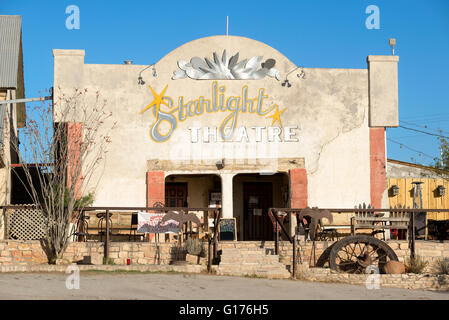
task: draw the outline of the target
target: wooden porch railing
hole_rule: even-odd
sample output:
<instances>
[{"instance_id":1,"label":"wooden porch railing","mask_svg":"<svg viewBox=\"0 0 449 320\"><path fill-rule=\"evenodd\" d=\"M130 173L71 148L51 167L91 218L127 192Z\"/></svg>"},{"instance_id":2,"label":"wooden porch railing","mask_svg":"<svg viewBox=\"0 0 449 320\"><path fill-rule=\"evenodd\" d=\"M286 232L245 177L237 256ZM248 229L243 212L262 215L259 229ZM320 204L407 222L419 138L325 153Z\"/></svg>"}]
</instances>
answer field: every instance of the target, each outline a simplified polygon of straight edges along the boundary
<instances>
[{"instance_id":1,"label":"wooden porch railing","mask_svg":"<svg viewBox=\"0 0 449 320\"><path fill-rule=\"evenodd\" d=\"M90 211L105 211L105 221L106 225L104 245L104 256L107 262L109 258L110 228L109 220L111 211L144 211L166 213L170 211L175 211L187 213L195 211L200 211L207 212L214 211L214 233L212 238L213 250L213 255L208 256L208 268L210 271L212 260L217 260L218 242L218 232L217 228L219 219L221 215L221 208L215 208L201 207L197 208L193 207L85 207L81 208L74 208L74 211L79 211L81 216ZM1 206L2 211L5 223L7 220L7 216L6 211L9 209L21 209L33 207L37 207L33 205L27 206L6 205L8 206ZM205 224L208 224L208 221L204 221ZM210 247L210 240L209 245Z\"/></svg>"},{"instance_id":2,"label":"wooden porch railing","mask_svg":"<svg viewBox=\"0 0 449 320\"><path fill-rule=\"evenodd\" d=\"M396 221L395 215L398 213L405 213L409 215L409 227L408 231L409 235L408 237L410 250L410 255L413 259L415 256L415 214L421 213L438 212L449 212L449 209L423 209L417 208L413 209L407 208L398 208L380 209L370 208L369 210L365 208L313 208L319 210L327 210L333 213L341 214L342 213L354 213L354 214L370 212L375 213L373 212L393 213L392 221ZM279 243L278 228L278 223L282 230L287 237L287 238L293 245L293 274L295 274L296 268L296 231L292 240L283 223L279 219L277 214L279 211L293 214L300 213L304 208L270 208L269 210L274 216L276 223L276 234L275 241L276 255L278 252ZM383 217L378 221L388 221L388 217Z\"/></svg>"}]
</instances>

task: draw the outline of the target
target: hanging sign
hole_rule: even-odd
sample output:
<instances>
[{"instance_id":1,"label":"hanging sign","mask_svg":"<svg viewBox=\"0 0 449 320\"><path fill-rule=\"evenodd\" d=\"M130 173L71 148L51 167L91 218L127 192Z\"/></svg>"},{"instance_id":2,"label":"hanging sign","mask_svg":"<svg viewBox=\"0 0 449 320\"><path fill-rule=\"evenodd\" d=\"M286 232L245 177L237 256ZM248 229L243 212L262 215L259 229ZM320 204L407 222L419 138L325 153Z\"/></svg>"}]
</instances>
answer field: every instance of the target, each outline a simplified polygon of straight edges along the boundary
<instances>
[{"instance_id":1,"label":"hanging sign","mask_svg":"<svg viewBox=\"0 0 449 320\"><path fill-rule=\"evenodd\" d=\"M137 233L178 233L178 229L179 223L173 220L169 220L164 223L161 223L163 217L164 217L165 213L156 213L138 212L138 220Z\"/></svg>"}]
</instances>

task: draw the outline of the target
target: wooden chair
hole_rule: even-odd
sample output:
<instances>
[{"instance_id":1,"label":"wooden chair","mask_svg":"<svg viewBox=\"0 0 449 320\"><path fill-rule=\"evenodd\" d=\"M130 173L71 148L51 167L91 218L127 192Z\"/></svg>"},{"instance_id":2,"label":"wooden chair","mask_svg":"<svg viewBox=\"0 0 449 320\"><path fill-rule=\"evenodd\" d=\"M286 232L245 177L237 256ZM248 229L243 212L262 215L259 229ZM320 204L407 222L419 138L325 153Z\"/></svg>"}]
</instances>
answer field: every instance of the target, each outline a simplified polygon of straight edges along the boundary
<instances>
[{"instance_id":1,"label":"wooden chair","mask_svg":"<svg viewBox=\"0 0 449 320\"><path fill-rule=\"evenodd\" d=\"M355 216L351 219L351 234L355 236L356 229L372 229L371 235L374 236L375 234L382 233L383 235L383 239L385 240L385 229L381 227L386 224L380 219L375 219L382 216L382 214L377 214L371 210L376 208L370 204L366 205L364 202L363 205L359 203L359 206L354 208L360 210L357 212L355 212Z\"/></svg>"},{"instance_id":2,"label":"wooden chair","mask_svg":"<svg viewBox=\"0 0 449 320\"><path fill-rule=\"evenodd\" d=\"M391 221L391 226L394 227L398 227L390 229L393 231L397 231L394 233L397 233L397 237L399 240L399 231L403 231L405 228L405 239L408 240L408 236L409 232L408 228L409 224L407 221ZM398 211L391 211L390 213L390 217L393 218L399 218L410 219L410 217L408 213L404 211L406 207L405 205L398 204L397 206L391 207L389 208L392 209L398 209ZM410 207L409 207L406 209L410 209Z\"/></svg>"}]
</instances>

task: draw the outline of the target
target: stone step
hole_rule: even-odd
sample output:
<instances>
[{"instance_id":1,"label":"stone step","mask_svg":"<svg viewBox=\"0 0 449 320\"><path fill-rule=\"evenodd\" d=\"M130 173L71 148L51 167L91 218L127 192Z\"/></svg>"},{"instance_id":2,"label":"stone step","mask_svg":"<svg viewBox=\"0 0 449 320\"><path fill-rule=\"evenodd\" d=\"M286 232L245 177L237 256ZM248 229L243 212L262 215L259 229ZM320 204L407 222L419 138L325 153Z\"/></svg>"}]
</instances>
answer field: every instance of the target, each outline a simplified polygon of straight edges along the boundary
<instances>
[{"instance_id":1,"label":"stone step","mask_svg":"<svg viewBox=\"0 0 449 320\"><path fill-rule=\"evenodd\" d=\"M272 261L254 260L241 260L237 261L231 260L232 261L226 260L221 260L220 263L220 265L284 265L277 261Z\"/></svg>"},{"instance_id":2,"label":"stone step","mask_svg":"<svg viewBox=\"0 0 449 320\"><path fill-rule=\"evenodd\" d=\"M271 279L289 279L291 276L289 272L282 272L278 270L269 271L263 270L258 270L256 271L228 271L230 272L222 271L217 271L218 276L219 275L238 276L246 276L265 277Z\"/></svg>"},{"instance_id":3,"label":"stone step","mask_svg":"<svg viewBox=\"0 0 449 320\"><path fill-rule=\"evenodd\" d=\"M257 262L255 261L262 262L272 262L274 261L279 262L279 256L245 256L241 257L237 256L230 256L222 255L220 259L221 259L221 261L233 262L246 261L250 262L252 261Z\"/></svg>"},{"instance_id":4,"label":"stone step","mask_svg":"<svg viewBox=\"0 0 449 320\"><path fill-rule=\"evenodd\" d=\"M290 278L290 272L286 269L285 265L279 262L279 255L274 255L274 251L266 248L260 248L260 246L254 245L243 245L245 246L233 247L222 247L221 252L220 265L215 268L217 274L222 275L245 276L252 276L270 278L276 278L283 279Z\"/></svg>"},{"instance_id":5,"label":"stone step","mask_svg":"<svg viewBox=\"0 0 449 320\"><path fill-rule=\"evenodd\" d=\"M226 249L224 248L220 251L224 254L274 254L274 251L270 250L262 249L259 248L255 249L236 249L234 248L230 249Z\"/></svg>"},{"instance_id":6,"label":"stone step","mask_svg":"<svg viewBox=\"0 0 449 320\"><path fill-rule=\"evenodd\" d=\"M265 256L275 256L274 254L265 252L266 251L260 250L247 250L249 251L243 250L234 250L230 251L222 251L221 253L222 255L231 256L258 256L256 255Z\"/></svg>"},{"instance_id":7,"label":"stone step","mask_svg":"<svg viewBox=\"0 0 449 320\"><path fill-rule=\"evenodd\" d=\"M287 269L283 266L236 266L226 265L224 266L220 266L217 270L217 271L226 272L244 272L242 271L249 272L253 272L260 271L258 272L269 271L285 272L289 273Z\"/></svg>"}]
</instances>

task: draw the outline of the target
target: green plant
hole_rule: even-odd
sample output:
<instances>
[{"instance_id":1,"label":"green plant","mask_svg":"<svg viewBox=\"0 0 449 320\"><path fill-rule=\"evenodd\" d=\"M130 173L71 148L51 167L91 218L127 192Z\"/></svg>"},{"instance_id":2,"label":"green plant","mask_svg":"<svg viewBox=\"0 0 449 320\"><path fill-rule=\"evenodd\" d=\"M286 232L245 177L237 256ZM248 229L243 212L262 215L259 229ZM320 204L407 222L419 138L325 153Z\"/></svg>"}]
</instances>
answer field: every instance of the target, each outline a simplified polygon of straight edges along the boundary
<instances>
[{"instance_id":1,"label":"green plant","mask_svg":"<svg viewBox=\"0 0 449 320\"><path fill-rule=\"evenodd\" d=\"M105 256L104 258L103 256L103 265L115 265L114 261L112 260L114 259L109 258L107 261Z\"/></svg>"},{"instance_id":2,"label":"green plant","mask_svg":"<svg viewBox=\"0 0 449 320\"><path fill-rule=\"evenodd\" d=\"M406 263L405 264L407 268L407 272L412 273L419 274L423 273L428 264L428 262L423 260L421 257L417 256L416 257L407 259Z\"/></svg>"},{"instance_id":3,"label":"green plant","mask_svg":"<svg viewBox=\"0 0 449 320\"><path fill-rule=\"evenodd\" d=\"M449 275L449 258L445 257L447 258L439 259L437 260L434 265L433 268L434 273L439 274Z\"/></svg>"},{"instance_id":4,"label":"green plant","mask_svg":"<svg viewBox=\"0 0 449 320\"><path fill-rule=\"evenodd\" d=\"M85 196L83 196L80 198L76 198L74 201L73 207L76 208L80 208L87 207L93 204L94 200L94 193L91 192ZM67 208L70 200L70 197L69 190L67 189L65 190L64 199L64 206Z\"/></svg>"},{"instance_id":5,"label":"green plant","mask_svg":"<svg viewBox=\"0 0 449 320\"><path fill-rule=\"evenodd\" d=\"M187 239L184 245L184 247L188 253L192 255L201 256L203 253L204 252L203 243L198 239L188 238L190 239Z\"/></svg>"}]
</instances>

